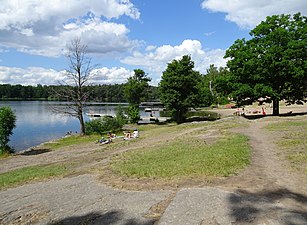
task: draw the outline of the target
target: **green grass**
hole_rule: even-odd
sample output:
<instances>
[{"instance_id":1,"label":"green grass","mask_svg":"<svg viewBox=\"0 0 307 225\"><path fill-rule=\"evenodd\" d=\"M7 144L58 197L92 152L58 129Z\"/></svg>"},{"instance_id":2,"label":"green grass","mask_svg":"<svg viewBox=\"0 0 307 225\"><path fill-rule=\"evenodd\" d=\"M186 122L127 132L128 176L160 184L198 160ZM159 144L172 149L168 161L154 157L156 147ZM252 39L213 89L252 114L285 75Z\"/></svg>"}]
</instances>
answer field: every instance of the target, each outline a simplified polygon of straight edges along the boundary
<instances>
[{"instance_id":1,"label":"green grass","mask_svg":"<svg viewBox=\"0 0 307 225\"><path fill-rule=\"evenodd\" d=\"M64 175L68 173L70 168L66 165L60 164L52 164L54 165L40 166L36 166L26 167L0 174L0 189L6 188L14 186L28 182L34 180L41 180L47 178Z\"/></svg>"},{"instance_id":2,"label":"green grass","mask_svg":"<svg viewBox=\"0 0 307 225\"><path fill-rule=\"evenodd\" d=\"M228 135L228 136L218 141L211 145L207 145L199 139L194 138L178 141L178 140L168 144L160 148L156 148L144 149L133 152L125 153L114 158L112 162L112 169L123 176L143 178L141 177L160 178L173 178L195 176L206 176L211 177L228 176L235 173L249 164L250 152L246 137L241 135Z\"/></svg>"},{"instance_id":3,"label":"green grass","mask_svg":"<svg viewBox=\"0 0 307 225\"><path fill-rule=\"evenodd\" d=\"M266 130L267 129L270 131L280 131L285 130L283 131L291 130L295 127L305 127L306 130L307 128L307 122L305 121L282 121L284 122L279 122L270 124L266 126Z\"/></svg>"},{"instance_id":4,"label":"green grass","mask_svg":"<svg viewBox=\"0 0 307 225\"><path fill-rule=\"evenodd\" d=\"M84 136L74 135L68 137L62 138L53 142L46 143L45 142L44 147L54 149L58 149L64 147L86 143L89 143L94 142L102 137L98 135L86 135Z\"/></svg>"}]
</instances>

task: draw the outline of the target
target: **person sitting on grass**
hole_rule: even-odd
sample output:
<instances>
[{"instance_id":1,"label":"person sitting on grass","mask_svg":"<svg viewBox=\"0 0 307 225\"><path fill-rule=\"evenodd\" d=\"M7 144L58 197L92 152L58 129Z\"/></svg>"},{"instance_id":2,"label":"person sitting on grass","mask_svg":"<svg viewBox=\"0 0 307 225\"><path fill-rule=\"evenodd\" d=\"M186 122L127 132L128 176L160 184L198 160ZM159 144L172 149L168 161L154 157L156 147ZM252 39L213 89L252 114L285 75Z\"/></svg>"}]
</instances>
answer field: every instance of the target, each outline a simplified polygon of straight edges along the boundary
<instances>
[{"instance_id":1,"label":"person sitting on grass","mask_svg":"<svg viewBox=\"0 0 307 225\"><path fill-rule=\"evenodd\" d=\"M96 144L97 143L104 144L108 144L112 142L113 141L109 138L110 139L106 139L103 137L102 136L100 140L97 140Z\"/></svg>"},{"instance_id":2,"label":"person sitting on grass","mask_svg":"<svg viewBox=\"0 0 307 225\"><path fill-rule=\"evenodd\" d=\"M124 139L125 140L127 140L133 138L138 138L139 136L139 131L137 129L133 129L135 130L131 133L130 131L126 132L124 132L124 136L125 134Z\"/></svg>"},{"instance_id":3,"label":"person sitting on grass","mask_svg":"<svg viewBox=\"0 0 307 225\"><path fill-rule=\"evenodd\" d=\"M139 136L139 131L136 129L134 129L132 136L134 138L138 138Z\"/></svg>"},{"instance_id":4,"label":"person sitting on grass","mask_svg":"<svg viewBox=\"0 0 307 225\"><path fill-rule=\"evenodd\" d=\"M116 134L110 133L112 132L107 132L107 135L108 139L112 139L116 138Z\"/></svg>"},{"instance_id":5,"label":"person sitting on grass","mask_svg":"<svg viewBox=\"0 0 307 225\"><path fill-rule=\"evenodd\" d=\"M132 138L131 137L131 132L129 131L125 132L124 133L124 140Z\"/></svg>"}]
</instances>

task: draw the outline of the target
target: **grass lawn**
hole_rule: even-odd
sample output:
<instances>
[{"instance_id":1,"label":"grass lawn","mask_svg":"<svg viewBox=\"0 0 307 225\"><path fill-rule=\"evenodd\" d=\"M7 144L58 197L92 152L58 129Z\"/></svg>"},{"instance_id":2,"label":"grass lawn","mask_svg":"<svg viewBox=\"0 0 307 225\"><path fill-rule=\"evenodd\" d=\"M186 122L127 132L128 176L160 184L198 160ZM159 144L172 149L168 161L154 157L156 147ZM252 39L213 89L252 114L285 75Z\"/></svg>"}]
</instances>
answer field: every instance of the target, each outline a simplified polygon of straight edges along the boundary
<instances>
[{"instance_id":1,"label":"grass lawn","mask_svg":"<svg viewBox=\"0 0 307 225\"><path fill-rule=\"evenodd\" d=\"M112 166L113 170L124 176L142 178L142 177L157 178L173 178L195 176L213 176L217 177L222 176L228 176L235 173L249 164L250 152L246 137L241 135L228 134L223 138L210 145L209 145L197 138L184 139L171 142L161 147L154 147L121 154L113 159Z\"/></svg>"},{"instance_id":2,"label":"grass lawn","mask_svg":"<svg viewBox=\"0 0 307 225\"><path fill-rule=\"evenodd\" d=\"M43 179L57 176L61 176L67 174L69 171L69 166L62 164L51 164L53 165L41 166L36 166L26 167L0 174L0 189L1 189L18 185L34 180L41 180Z\"/></svg>"},{"instance_id":3,"label":"grass lawn","mask_svg":"<svg viewBox=\"0 0 307 225\"><path fill-rule=\"evenodd\" d=\"M81 136L77 135L73 135L51 142L46 143L42 146L48 148L55 150L56 149L58 149L64 147L86 143L90 143L101 138L101 136L97 135L89 135Z\"/></svg>"}]
</instances>

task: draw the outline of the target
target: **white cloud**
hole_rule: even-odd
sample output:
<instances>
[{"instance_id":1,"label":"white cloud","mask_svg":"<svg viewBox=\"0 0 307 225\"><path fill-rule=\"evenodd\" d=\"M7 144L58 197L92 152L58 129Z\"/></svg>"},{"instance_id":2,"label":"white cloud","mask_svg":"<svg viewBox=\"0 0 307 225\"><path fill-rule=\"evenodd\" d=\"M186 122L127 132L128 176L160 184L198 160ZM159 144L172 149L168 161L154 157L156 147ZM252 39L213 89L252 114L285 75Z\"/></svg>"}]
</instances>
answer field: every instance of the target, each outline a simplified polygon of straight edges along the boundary
<instances>
[{"instance_id":1,"label":"white cloud","mask_svg":"<svg viewBox=\"0 0 307 225\"><path fill-rule=\"evenodd\" d=\"M60 72L56 71L52 69L48 69L37 67L30 67L25 69L21 68L11 67L0 66L0 83L5 84L3 83L18 84L29 85L44 84L48 85L51 84L55 84L64 79L63 74Z\"/></svg>"},{"instance_id":2,"label":"white cloud","mask_svg":"<svg viewBox=\"0 0 307 225\"><path fill-rule=\"evenodd\" d=\"M129 0L96 0L86 1L64 0L45 1L37 0L2 0L0 7L0 46L17 49L19 51L26 52L32 54L51 56L59 56L68 42L77 37L81 37L84 42L88 44L91 49L92 53L101 54L120 52L124 52L133 48L138 45L138 41L129 40L127 35L129 31L125 25L110 22L109 19L115 19L125 15L133 19L139 19L140 13ZM104 17L108 21L103 21Z\"/></svg>"},{"instance_id":3,"label":"white cloud","mask_svg":"<svg viewBox=\"0 0 307 225\"><path fill-rule=\"evenodd\" d=\"M229 21L234 22L243 28L253 28L257 25L267 17L276 14L293 14L299 12L305 15L307 14L307 0L281 0L277 1L269 0L206 0L201 3L202 8L207 9L214 12L219 12L226 13L226 19Z\"/></svg>"},{"instance_id":4,"label":"white cloud","mask_svg":"<svg viewBox=\"0 0 307 225\"><path fill-rule=\"evenodd\" d=\"M65 75L63 71L57 71L52 69L48 69L39 67L35 67L21 68L0 66L0 84L4 84L8 83L11 84L34 85L40 84L45 85L51 85L56 84L56 85L65 81L69 84L69 81ZM93 73L90 81L89 79L89 84L104 84L125 83L129 76L133 75L133 72L121 67L119 68L115 67L111 68L102 67L104 68L98 68L92 71Z\"/></svg>"},{"instance_id":5,"label":"white cloud","mask_svg":"<svg viewBox=\"0 0 307 225\"><path fill-rule=\"evenodd\" d=\"M226 61L224 58L225 50L220 49L208 50L204 50L201 44L198 40L184 40L181 44L177 46L165 45L158 47L153 47L147 48L145 54L138 51L135 51L132 56L129 56L123 59L122 62L131 65L140 66L154 79L151 81L155 84L159 83L162 73L166 68L168 63L175 59L180 59L184 55L191 55L192 60L195 62L195 70L205 74L210 65L213 64L218 67L226 65Z\"/></svg>"},{"instance_id":6,"label":"white cloud","mask_svg":"<svg viewBox=\"0 0 307 225\"><path fill-rule=\"evenodd\" d=\"M104 68L99 68L92 71L94 75L91 81L92 84L115 84L123 83L127 82L127 78L133 75L135 73L134 72L122 67L118 68L116 67L110 68L102 67Z\"/></svg>"}]
</instances>

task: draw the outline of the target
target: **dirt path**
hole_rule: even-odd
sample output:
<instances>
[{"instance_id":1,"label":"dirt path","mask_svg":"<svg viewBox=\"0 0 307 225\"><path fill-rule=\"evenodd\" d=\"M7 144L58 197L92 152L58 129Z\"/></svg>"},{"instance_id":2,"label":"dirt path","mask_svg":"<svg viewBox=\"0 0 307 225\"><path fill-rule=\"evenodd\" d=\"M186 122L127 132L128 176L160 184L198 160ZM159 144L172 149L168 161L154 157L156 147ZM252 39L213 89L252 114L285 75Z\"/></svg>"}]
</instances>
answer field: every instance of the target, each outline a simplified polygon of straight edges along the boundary
<instances>
[{"instance_id":1,"label":"dirt path","mask_svg":"<svg viewBox=\"0 0 307 225\"><path fill-rule=\"evenodd\" d=\"M104 184L114 185L114 181L110 183L105 177L114 178L104 170L104 177L86 174L25 185L0 192L0 224L127 224L146 225L153 224L157 225L172 224L202 225L211 224L249 224L288 225L293 224L302 225L307 224L307 177L290 171L287 162L280 157L278 149L274 142L277 137L263 128L272 121L272 117L249 121L242 118L227 118L246 125L244 128L233 130L249 137L252 150L252 161L250 166L236 176L225 178L213 183L208 187L206 181L188 182L181 186L152 191L148 190L140 190L144 187L138 180L133 184L138 186L139 191L120 190ZM1 161L0 173L25 166L73 160L77 161L87 159L86 163L81 164L79 169L84 171L89 168L106 166L113 155L138 148L144 148L154 145L158 145L194 132L201 132L205 138L211 139L217 135L215 129L211 128L196 127L192 129L149 137L133 142L129 142L109 150L107 146L100 146L93 143L78 146L78 151L69 147L63 150L50 152L46 151L36 155L22 155ZM128 180L120 179L119 183L124 183ZM229 112L225 110L225 115ZM306 121L307 116L303 117Z\"/></svg>"},{"instance_id":2,"label":"dirt path","mask_svg":"<svg viewBox=\"0 0 307 225\"><path fill-rule=\"evenodd\" d=\"M233 214L237 221L243 224L248 222L254 224L307 224L307 177L302 174L298 174L290 170L289 163L280 157L280 153L275 143L277 137L263 128L271 122L271 118L266 117L258 120L251 121L248 127L236 131L244 134L248 136L253 150L252 155L252 162L250 166L240 174L227 180L221 188L234 192L233 199L229 201Z\"/></svg>"}]
</instances>

